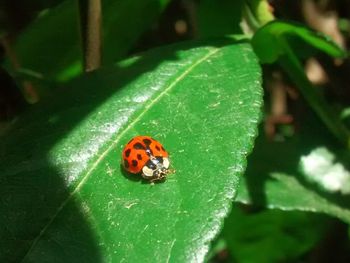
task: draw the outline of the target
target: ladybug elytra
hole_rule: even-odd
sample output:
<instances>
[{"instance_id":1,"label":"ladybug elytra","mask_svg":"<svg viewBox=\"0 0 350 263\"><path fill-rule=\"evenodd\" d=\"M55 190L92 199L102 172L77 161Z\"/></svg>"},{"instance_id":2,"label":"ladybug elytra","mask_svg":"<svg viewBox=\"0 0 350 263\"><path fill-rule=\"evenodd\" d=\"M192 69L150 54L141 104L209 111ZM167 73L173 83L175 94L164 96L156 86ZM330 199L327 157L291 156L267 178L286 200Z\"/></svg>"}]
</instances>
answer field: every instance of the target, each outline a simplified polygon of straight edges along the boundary
<instances>
[{"instance_id":1,"label":"ladybug elytra","mask_svg":"<svg viewBox=\"0 0 350 263\"><path fill-rule=\"evenodd\" d=\"M161 180L165 178L170 171L169 170L170 163L167 152L162 145L162 144L157 141L151 137L147 136L136 136L127 143L123 150L122 155L122 163L125 169L129 172L133 174L141 174L143 178L152 181L150 182Z\"/></svg>"}]
</instances>

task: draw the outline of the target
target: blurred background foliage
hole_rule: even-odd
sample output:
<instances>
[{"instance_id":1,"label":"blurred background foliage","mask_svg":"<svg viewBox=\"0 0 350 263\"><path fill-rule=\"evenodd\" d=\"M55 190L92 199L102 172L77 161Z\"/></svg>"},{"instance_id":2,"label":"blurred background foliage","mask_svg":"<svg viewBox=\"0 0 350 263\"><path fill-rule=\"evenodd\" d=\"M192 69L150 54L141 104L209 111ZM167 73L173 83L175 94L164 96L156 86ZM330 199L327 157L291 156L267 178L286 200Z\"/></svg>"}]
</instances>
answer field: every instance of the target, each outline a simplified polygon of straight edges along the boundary
<instances>
[{"instance_id":1,"label":"blurred background foliage","mask_svg":"<svg viewBox=\"0 0 350 263\"><path fill-rule=\"evenodd\" d=\"M103 18L103 44L102 65L107 66L121 59L155 47L187 40L215 38L230 35L239 35L243 38L252 38L252 44L263 66L264 78L264 114L254 152L249 157L247 170L231 212L226 220L221 233L213 243L207 258L208 262L350 262L349 224L350 220L349 171L350 79L350 65L348 57L350 34L350 0L305 0L299 1L219 0L135 0L123 1L107 0L102 2ZM0 2L1 61L0 80L0 134L5 134L10 124L21 114L65 83L83 73L83 66L79 20L75 10L76 2L56 0L49 1L35 0L28 2L13 0ZM303 170L302 161L316 159L316 168L310 172ZM325 177L318 178L321 170ZM316 151L316 157L310 155Z\"/></svg>"}]
</instances>

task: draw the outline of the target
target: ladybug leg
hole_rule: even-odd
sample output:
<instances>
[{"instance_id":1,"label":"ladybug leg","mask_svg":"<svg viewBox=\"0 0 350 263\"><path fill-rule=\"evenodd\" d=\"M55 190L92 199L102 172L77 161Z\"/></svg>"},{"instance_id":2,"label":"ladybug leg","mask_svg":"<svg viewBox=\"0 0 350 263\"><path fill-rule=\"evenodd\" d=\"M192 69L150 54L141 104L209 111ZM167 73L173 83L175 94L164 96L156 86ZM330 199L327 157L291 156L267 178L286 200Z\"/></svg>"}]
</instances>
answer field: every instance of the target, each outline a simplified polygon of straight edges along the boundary
<instances>
[{"instance_id":1,"label":"ladybug leg","mask_svg":"<svg viewBox=\"0 0 350 263\"><path fill-rule=\"evenodd\" d=\"M156 181L157 182L165 181L166 177L165 175L161 175L161 176L156 177L150 180L150 181L153 185Z\"/></svg>"},{"instance_id":2,"label":"ladybug leg","mask_svg":"<svg viewBox=\"0 0 350 263\"><path fill-rule=\"evenodd\" d=\"M162 180L163 178L162 179L156 178L152 179L151 178L150 183L151 185L155 185L155 183Z\"/></svg>"}]
</instances>

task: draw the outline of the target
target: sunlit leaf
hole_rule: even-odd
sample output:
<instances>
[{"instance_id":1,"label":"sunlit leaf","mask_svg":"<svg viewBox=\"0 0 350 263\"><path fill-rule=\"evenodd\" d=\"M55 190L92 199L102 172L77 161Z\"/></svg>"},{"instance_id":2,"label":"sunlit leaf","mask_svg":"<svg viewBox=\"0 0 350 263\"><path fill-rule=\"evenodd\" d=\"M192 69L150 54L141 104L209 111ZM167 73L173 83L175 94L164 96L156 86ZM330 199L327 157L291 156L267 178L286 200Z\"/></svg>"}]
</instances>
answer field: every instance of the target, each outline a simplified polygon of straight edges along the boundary
<instances>
[{"instance_id":1,"label":"sunlit leaf","mask_svg":"<svg viewBox=\"0 0 350 263\"><path fill-rule=\"evenodd\" d=\"M1 261L7 262L9 258L29 262L70 261L73 257L82 262L98 262L102 261L157 262L169 260L176 262L202 261L207 251L209 243L217 234L228 211L246 163L245 158L252 148L259 118L262 99L260 71L256 58L249 44L236 44L225 41L205 45L197 42L198 47L185 43L151 51L141 56L85 76L73 82L45 104L39 104L32 113L17 122L17 126L1 143L0 189L3 199L0 209L0 221L4 227L0 231L3 243L0 248ZM176 170L165 182L154 185L127 174L120 167L121 149L134 135L150 135L162 142L170 154L172 168Z\"/></svg>"}]
</instances>

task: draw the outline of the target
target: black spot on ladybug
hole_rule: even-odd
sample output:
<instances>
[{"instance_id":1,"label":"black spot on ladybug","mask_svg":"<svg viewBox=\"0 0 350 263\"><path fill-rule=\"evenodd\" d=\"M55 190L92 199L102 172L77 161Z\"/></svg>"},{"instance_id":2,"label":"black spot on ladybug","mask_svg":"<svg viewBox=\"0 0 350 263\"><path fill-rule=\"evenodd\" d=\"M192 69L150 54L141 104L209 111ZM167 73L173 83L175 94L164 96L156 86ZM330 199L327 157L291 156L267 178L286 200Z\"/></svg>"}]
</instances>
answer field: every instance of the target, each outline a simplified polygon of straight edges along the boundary
<instances>
[{"instance_id":1,"label":"black spot on ladybug","mask_svg":"<svg viewBox=\"0 0 350 263\"><path fill-rule=\"evenodd\" d=\"M132 166L136 167L138 164L137 160L132 160Z\"/></svg>"},{"instance_id":2,"label":"black spot on ladybug","mask_svg":"<svg viewBox=\"0 0 350 263\"><path fill-rule=\"evenodd\" d=\"M134 149L140 149L138 150L142 149L145 150L145 148L142 144L138 142L139 143L135 143L133 146Z\"/></svg>"},{"instance_id":3,"label":"black spot on ladybug","mask_svg":"<svg viewBox=\"0 0 350 263\"><path fill-rule=\"evenodd\" d=\"M125 151L125 156L128 157L130 156L131 150L130 148Z\"/></svg>"},{"instance_id":4,"label":"black spot on ladybug","mask_svg":"<svg viewBox=\"0 0 350 263\"><path fill-rule=\"evenodd\" d=\"M127 160L125 158L124 160L124 164L125 168L128 168L129 166L129 164Z\"/></svg>"},{"instance_id":5,"label":"black spot on ladybug","mask_svg":"<svg viewBox=\"0 0 350 263\"><path fill-rule=\"evenodd\" d=\"M143 141L147 147L148 146L150 145L152 141L148 139L143 139Z\"/></svg>"},{"instance_id":6,"label":"black spot on ladybug","mask_svg":"<svg viewBox=\"0 0 350 263\"><path fill-rule=\"evenodd\" d=\"M142 155L141 154L137 154L137 158L138 160L142 160Z\"/></svg>"},{"instance_id":7,"label":"black spot on ladybug","mask_svg":"<svg viewBox=\"0 0 350 263\"><path fill-rule=\"evenodd\" d=\"M155 147L157 151L160 151L160 148L157 144Z\"/></svg>"},{"instance_id":8,"label":"black spot on ladybug","mask_svg":"<svg viewBox=\"0 0 350 263\"><path fill-rule=\"evenodd\" d=\"M166 151L162 145L161 148L163 151Z\"/></svg>"}]
</instances>

